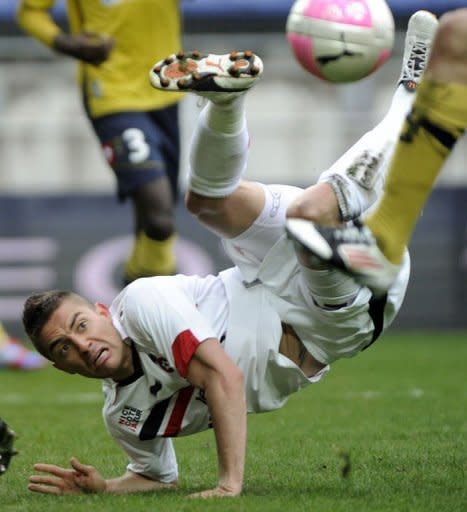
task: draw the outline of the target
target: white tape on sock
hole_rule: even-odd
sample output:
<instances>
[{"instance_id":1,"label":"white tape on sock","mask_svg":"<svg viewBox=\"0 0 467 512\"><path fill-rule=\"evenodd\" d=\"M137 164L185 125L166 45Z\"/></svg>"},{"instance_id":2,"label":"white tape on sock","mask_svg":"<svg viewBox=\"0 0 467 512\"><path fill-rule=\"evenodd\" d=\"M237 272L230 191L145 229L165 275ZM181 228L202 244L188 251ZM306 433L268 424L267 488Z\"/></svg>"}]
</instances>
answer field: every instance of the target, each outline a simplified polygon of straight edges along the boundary
<instances>
[{"instance_id":1,"label":"white tape on sock","mask_svg":"<svg viewBox=\"0 0 467 512\"><path fill-rule=\"evenodd\" d=\"M386 174L404 119L412 104L414 95L406 91L403 86L399 86L395 93L389 110L385 117L377 126L367 133L326 171L321 174L318 182L326 182L330 184L336 195L342 220L347 221L358 217L368 210L382 194Z\"/></svg>"},{"instance_id":2,"label":"white tape on sock","mask_svg":"<svg viewBox=\"0 0 467 512\"><path fill-rule=\"evenodd\" d=\"M190 167L189 186L192 191L207 197L225 197L231 194L239 185L246 167L249 138L245 121L242 128L239 132L232 134L227 134L211 130L206 124L205 118L201 116L200 121L196 127L191 144L190 157Z\"/></svg>"}]
</instances>

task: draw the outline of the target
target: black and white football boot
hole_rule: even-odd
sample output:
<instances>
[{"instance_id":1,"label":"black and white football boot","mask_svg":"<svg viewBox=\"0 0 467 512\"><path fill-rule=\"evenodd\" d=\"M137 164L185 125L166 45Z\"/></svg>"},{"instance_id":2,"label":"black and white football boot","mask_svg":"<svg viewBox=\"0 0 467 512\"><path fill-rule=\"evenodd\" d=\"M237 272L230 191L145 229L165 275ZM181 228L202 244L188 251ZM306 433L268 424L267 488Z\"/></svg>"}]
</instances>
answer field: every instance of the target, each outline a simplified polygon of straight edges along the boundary
<instances>
[{"instance_id":1,"label":"black and white football boot","mask_svg":"<svg viewBox=\"0 0 467 512\"><path fill-rule=\"evenodd\" d=\"M235 94L242 94L252 87L261 77L263 70L263 64L260 58L251 51L233 51L228 54L221 55L213 54L203 54L198 51L186 52L181 52L169 56L165 59L156 63L149 72L150 84L157 89L171 91L191 92L214 101Z\"/></svg>"},{"instance_id":2,"label":"black and white football boot","mask_svg":"<svg viewBox=\"0 0 467 512\"><path fill-rule=\"evenodd\" d=\"M333 228L320 226L311 221L297 218L289 218L286 222L286 231L288 238L292 240L300 254L308 253L312 265L317 261L339 269L350 275L360 284L369 288L377 295L384 294L396 280L400 267L388 261L379 248L370 230L358 220L347 223L345 226Z\"/></svg>"}]
</instances>

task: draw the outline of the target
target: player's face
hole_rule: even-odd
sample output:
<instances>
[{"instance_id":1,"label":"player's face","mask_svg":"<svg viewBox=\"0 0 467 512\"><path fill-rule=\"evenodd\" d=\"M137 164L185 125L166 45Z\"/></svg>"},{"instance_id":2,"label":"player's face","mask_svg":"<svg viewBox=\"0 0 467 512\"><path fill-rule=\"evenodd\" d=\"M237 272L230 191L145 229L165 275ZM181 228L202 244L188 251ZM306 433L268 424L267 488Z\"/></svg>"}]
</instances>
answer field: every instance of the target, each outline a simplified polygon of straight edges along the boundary
<instances>
[{"instance_id":1,"label":"player's face","mask_svg":"<svg viewBox=\"0 0 467 512\"><path fill-rule=\"evenodd\" d=\"M69 373L77 373L86 377L99 378L112 378L118 380L128 377L133 373L131 350L123 341L121 336L114 326L108 309L102 305L91 306L83 302L66 298L52 315L41 331L41 344L56 368Z\"/></svg>"}]
</instances>

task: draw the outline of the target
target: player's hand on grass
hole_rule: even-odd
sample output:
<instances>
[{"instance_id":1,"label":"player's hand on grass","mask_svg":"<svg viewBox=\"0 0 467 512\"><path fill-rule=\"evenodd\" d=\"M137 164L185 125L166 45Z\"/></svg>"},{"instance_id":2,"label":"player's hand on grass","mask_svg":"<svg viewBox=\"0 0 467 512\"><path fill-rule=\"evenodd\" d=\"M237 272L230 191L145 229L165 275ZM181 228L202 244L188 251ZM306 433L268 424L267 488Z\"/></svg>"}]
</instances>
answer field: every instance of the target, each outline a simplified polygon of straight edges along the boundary
<instances>
[{"instance_id":1,"label":"player's hand on grass","mask_svg":"<svg viewBox=\"0 0 467 512\"><path fill-rule=\"evenodd\" d=\"M226 497L233 497L241 495L241 489L236 490L220 486L218 487L189 495L190 498L201 498L206 499L204 498Z\"/></svg>"},{"instance_id":2,"label":"player's hand on grass","mask_svg":"<svg viewBox=\"0 0 467 512\"><path fill-rule=\"evenodd\" d=\"M70 462L73 469L67 469L56 465L39 463L34 465L35 470L47 474L43 475L32 475L29 480L28 488L30 491L47 494L66 495L75 494L104 492L106 489L106 481L93 466L81 464L74 456Z\"/></svg>"},{"instance_id":3,"label":"player's hand on grass","mask_svg":"<svg viewBox=\"0 0 467 512\"><path fill-rule=\"evenodd\" d=\"M98 66L107 60L114 46L114 40L110 37L88 32L84 32L76 35L61 33L55 38L53 46L55 50L90 64Z\"/></svg>"}]
</instances>

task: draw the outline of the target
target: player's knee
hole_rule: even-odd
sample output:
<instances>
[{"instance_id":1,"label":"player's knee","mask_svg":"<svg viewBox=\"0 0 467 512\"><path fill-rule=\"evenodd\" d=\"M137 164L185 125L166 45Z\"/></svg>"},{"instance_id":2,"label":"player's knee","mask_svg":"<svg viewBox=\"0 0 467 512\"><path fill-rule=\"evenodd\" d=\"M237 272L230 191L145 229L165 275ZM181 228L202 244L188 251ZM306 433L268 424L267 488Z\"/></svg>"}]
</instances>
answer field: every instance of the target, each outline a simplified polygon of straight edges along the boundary
<instances>
[{"instance_id":1,"label":"player's knee","mask_svg":"<svg viewBox=\"0 0 467 512\"><path fill-rule=\"evenodd\" d=\"M293 203L291 203L287 209L286 217L297 218L304 218L308 220L317 221L319 217L319 209L315 205L305 201L301 198L297 198Z\"/></svg>"},{"instance_id":2,"label":"player's knee","mask_svg":"<svg viewBox=\"0 0 467 512\"><path fill-rule=\"evenodd\" d=\"M207 211L214 212L215 206L220 201L218 200L201 195L189 190L185 197L185 204L188 211L194 216L198 217L207 212Z\"/></svg>"},{"instance_id":3,"label":"player's knee","mask_svg":"<svg viewBox=\"0 0 467 512\"><path fill-rule=\"evenodd\" d=\"M297 197L288 207L286 215L291 218L300 218L326 225L334 225L340 222L338 205L335 195L331 187L327 183L322 183L309 188Z\"/></svg>"},{"instance_id":4,"label":"player's knee","mask_svg":"<svg viewBox=\"0 0 467 512\"><path fill-rule=\"evenodd\" d=\"M185 205L188 211L195 216L198 215L202 206L202 198L196 194L191 191L188 191L185 196Z\"/></svg>"},{"instance_id":5,"label":"player's knee","mask_svg":"<svg viewBox=\"0 0 467 512\"><path fill-rule=\"evenodd\" d=\"M175 232L175 225L173 213L169 211L164 212L158 211L147 214L142 227L143 230L148 237L152 239L161 241L170 237Z\"/></svg>"}]
</instances>

